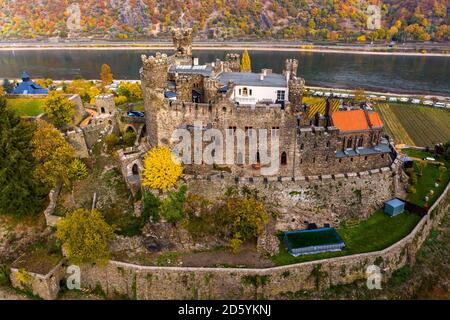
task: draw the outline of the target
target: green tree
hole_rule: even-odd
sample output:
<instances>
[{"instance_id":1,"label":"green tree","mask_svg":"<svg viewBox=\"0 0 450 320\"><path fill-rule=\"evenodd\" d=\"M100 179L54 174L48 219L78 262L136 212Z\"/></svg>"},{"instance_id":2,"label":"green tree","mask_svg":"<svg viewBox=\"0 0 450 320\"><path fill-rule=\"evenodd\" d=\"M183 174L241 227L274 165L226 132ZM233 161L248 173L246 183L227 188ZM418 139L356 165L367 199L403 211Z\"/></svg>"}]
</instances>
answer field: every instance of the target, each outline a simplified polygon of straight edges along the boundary
<instances>
[{"instance_id":1,"label":"green tree","mask_svg":"<svg viewBox=\"0 0 450 320\"><path fill-rule=\"evenodd\" d=\"M187 186L182 184L178 191L168 191L167 196L161 203L160 210L161 215L169 222L174 224L180 221L184 218L184 211L183 209L186 198Z\"/></svg>"},{"instance_id":2,"label":"green tree","mask_svg":"<svg viewBox=\"0 0 450 320\"><path fill-rule=\"evenodd\" d=\"M60 131L56 129L53 125L41 120L37 122L37 127L32 141L34 146L33 155L38 162L35 172L35 176L50 187L55 186L58 182L62 182L67 185L70 185L69 169L74 158L75 151L71 145L65 140Z\"/></svg>"},{"instance_id":3,"label":"green tree","mask_svg":"<svg viewBox=\"0 0 450 320\"><path fill-rule=\"evenodd\" d=\"M443 147L444 147L444 151L443 155L446 160L450 160L450 141L449 141L445 143Z\"/></svg>"},{"instance_id":4,"label":"green tree","mask_svg":"<svg viewBox=\"0 0 450 320\"><path fill-rule=\"evenodd\" d=\"M248 52L246 48L243 53L242 60L241 58L240 71L243 72L251 72L251 60Z\"/></svg>"},{"instance_id":5,"label":"green tree","mask_svg":"<svg viewBox=\"0 0 450 320\"><path fill-rule=\"evenodd\" d=\"M80 159L76 158L71 163L68 169L68 176L71 181L75 181L85 179L88 175L88 171L86 166Z\"/></svg>"},{"instance_id":6,"label":"green tree","mask_svg":"<svg viewBox=\"0 0 450 320\"><path fill-rule=\"evenodd\" d=\"M124 144L128 147L129 147L133 146L136 140L137 135L136 134L134 131L128 131L130 132L126 132L123 136L123 138Z\"/></svg>"},{"instance_id":7,"label":"green tree","mask_svg":"<svg viewBox=\"0 0 450 320\"><path fill-rule=\"evenodd\" d=\"M427 162L425 161L418 161L417 164L419 171L419 175L422 176L423 174L424 169L427 167Z\"/></svg>"},{"instance_id":8,"label":"green tree","mask_svg":"<svg viewBox=\"0 0 450 320\"><path fill-rule=\"evenodd\" d=\"M114 149L114 148L119 142L119 138L113 132L105 137L104 141L107 147L107 151L110 152Z\"/></svg>"},{"instance_id":9,"label":"green tree","mask_svg":"<svg viewBox=\"0 0 450 320\"><path fill-rule=\"evenodd\" d=\"M440 166L439 167L439 177L438 179L440 182L443 181L444 176L445 174L448 170L446 166L442 165Z\"/></svg>"},{"instance_id":10,"label":"green tree","mask_svg":"<svg viewBox=\"0 0 450 320\"><path fill-rule=\"evenodd\" d=\"M0 200L0 214L12 214L21 215L37 213L42 207L43 200L45 196L45 191L32 174L35 170L36 162L32 155L33 151L32 141L34 129L33 125L21 120L13 111L8 109L6 105L6 99L0 97Z\"/></svg>"},{"instance_id":11,"label":"green tree","mask_svg":"<svg viewBox=\"0 0 450 320\"><path fill-rule=\"evenodd\" d=\"M71 263L98 263L103 264L107 262L110 257L109 242L113 240L115 236L113 227L106 223L101 213L95 210L77 209L60 220L57 224L56 237L62 242L68 258Z\"/></svg>"},{"instance_id":12,"label":"green tree","mask_svg":"<svg viewBox=\"0 0 450 320\"><path fill-rule=\"evenodd\" d=\"M75 114L75 103L67 99L63 94L53 91L51 91L46 99L43 109L47 114L50 121L57 127L61 127L72 122L72 119Z\"/></svg>"},{"instance_id":13,"label":"green tree","mask_svg":"<svg viewBox=\"0 0 450 320\"><path fill-rule=\"evenodd\" d=\"M262 202L250 196L240 197L235 196L225 199L225 204L217 210L222 211L218 214L223 217L228 217L228 225L229 229L233 235L229 243L231 251L235 253L244 241L257 237L263 232L265 226L268 222L268 215L264 205Z\"/></svg>"}]
</instances>

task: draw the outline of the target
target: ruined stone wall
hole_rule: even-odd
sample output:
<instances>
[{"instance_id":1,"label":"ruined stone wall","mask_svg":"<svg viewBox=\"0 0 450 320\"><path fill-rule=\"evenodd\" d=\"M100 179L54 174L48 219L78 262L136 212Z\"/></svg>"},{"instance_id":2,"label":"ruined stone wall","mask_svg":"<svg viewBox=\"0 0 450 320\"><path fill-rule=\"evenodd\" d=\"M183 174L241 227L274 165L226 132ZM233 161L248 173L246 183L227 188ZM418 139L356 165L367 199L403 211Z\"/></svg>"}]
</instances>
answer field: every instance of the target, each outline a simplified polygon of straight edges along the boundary
<instances>
[{"instance_id":1,"label":"ruined stone wall","mask_svg":"<svg viewBox=\"0 0 450 320\"><path fill-rule=\"evenodd\" d=\"M84 135L83 131L77 127L76 126L75 130L66 132L66 136L67 140L74 148L76 157L83 158L88 158L89 156L89 152Z\"/></svg>"},{"instance_id":2,"label":"ruined stone wall","mask_svg":"<svg viewBox=\"0 0 450 320\"><path fill-rule=\"evenodd\" d=\"M22 283L18 281L17 276L19 269L15 268L11 268L10 278L12 287L24 290L30 290L34 295L38 296L43 299L48 300L53 300L57 298L60 287L59 281L64 278L65 274L65 270L63 266L63 261L60 261L54 268L44 275L31 272L26 272L30 278L29 283Z\"/></svg>"},{"instance_id":3,"label":"ruined stone wall","mask_svg":"<svg viewBox=\"0 0 450 320\"><path fill-rule=\"evenodd\" d=\"M357 280L366 280L366 268L373 264L379 266L382 271L383 282L387 281L394 271L406 264L414 263L416 253L431 230L448 211L450 201L448 185L443 194L410 234L398 242L381 251L340 257L266 269L210 268L156 267L134 265L115 261L111 261L106 267L85 267L81 273L81 282L83 287L95 288L98 284L108 295L124 294L133 299L275 299L284 297L288 294L306 290L322 290L332 286L352 283Z\"/></svg>"}]
</instances>

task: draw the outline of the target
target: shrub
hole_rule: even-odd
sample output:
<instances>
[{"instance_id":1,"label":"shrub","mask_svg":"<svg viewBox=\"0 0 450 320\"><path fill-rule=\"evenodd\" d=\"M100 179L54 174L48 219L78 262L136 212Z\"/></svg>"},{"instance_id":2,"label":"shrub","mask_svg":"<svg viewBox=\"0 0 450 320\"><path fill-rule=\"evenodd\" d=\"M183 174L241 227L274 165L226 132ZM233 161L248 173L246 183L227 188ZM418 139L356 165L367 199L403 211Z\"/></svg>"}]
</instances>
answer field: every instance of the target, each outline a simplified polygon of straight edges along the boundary
<instances>
[{"instance_id":1,"label":"shrub","mask_svg":"<svg viewBox=\"0 0 450 320\"><path fill-rule=\"evenodd\" d=\"M128 100L126 96L119 96L114 98L114 101L117 106L122 105L128 102Z\"/></svg>"},{"instance_id":2,"label":"shrub","mask_svg":"<svg viewBox=\"0 0 450 320\"><path fill-rule=\"evenodd\" d=\"M408 185L407 192L410 193L416 193L416 188L414 186L410 185L409 187Z\"/></svg>"},{"instance_id":3,"label":"shrub","mask_svg":"<svg viewBox=\"0 0 450 320\"><path fill-rule=\"evenodd\" d=\"M186 197L187 187L186 185L182 185L178 191L169 191L166 198L162 202L160 208L161 214L168 222L172 223L176 223L180 221L184 218L184 212L183 208Z\"/></svg>"},{"instance_id":4,"label":"shrub","mask_svg":"<svg viewBox=\"0 0 450 320\"><path fill-rule=\"evenodd\" d=\"M123 140L125 145L128 147L130 147L134 145L137 136L135 132L129 131L131 132L126 132L123 136Z\"/></svg>"},{"instance_id":5,"label":"shrub","mask_svg":"<svg viewBox=\"0 0 450 320\"><path fill-rule=\"evenodd\" d=\"M111 152L115 146L119 143L119 139L113 132L105 137L104 141L107 147L108 152Z\"/></svg>"},{"instance_id":6,"label":"shrub","mask_svg":"<svg viewBox=\"0 0 450 320\"><path fill-rule=\"evenodd\" d=\"M160 219L160 214L159 210L160 204L161 203L158 197L157 197L150 192L144 190L143 195L143 210L141 223L141 227L143 227L150 219L154 222L158 222Z\"/></svg>"}]
</instances>

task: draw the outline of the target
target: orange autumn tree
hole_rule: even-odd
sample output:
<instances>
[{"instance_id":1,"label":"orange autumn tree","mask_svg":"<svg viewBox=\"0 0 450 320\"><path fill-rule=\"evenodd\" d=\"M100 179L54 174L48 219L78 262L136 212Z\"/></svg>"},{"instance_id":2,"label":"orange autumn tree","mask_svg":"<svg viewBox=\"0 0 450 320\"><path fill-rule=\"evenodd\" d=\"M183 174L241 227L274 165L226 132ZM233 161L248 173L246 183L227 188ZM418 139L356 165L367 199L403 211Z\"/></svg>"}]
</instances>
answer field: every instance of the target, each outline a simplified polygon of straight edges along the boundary
<instances>
[{"instance_id":1,"label":"orange autumn tree","mask_svg":"<svg viewBox=\"0 0 450 320\"><path fill-rule=\"evenodd\" d=\"M167 147L154 147L146 154L144 161L144 167L142 175L142 182L143 186L163 191L175 186L178 180L182 175L183 168L180 162L173 157L171 150Z\"/></svg>"},{"instance_id":2,"label":"orange autumn tree","mask_svg":"<svg viewBox=\"0 0 450 320\"><path fill-rule=\"evenodd\" d=\"M113 75L110 66L107 64L103 64L101 67L101 72L100 79L101 77L102 86L104 87L111 84L113 81Z\"/></svg>"}]
</instances>

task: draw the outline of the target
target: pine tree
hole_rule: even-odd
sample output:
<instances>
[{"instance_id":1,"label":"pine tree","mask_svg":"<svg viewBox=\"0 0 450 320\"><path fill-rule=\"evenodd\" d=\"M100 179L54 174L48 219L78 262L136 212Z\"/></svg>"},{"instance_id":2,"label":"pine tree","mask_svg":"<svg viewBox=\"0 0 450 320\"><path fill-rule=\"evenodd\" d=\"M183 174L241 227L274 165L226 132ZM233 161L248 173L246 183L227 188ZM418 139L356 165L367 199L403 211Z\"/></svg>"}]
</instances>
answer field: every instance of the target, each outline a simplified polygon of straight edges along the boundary
<instances>
[{"instance_id":1,"label":"pine tree","mask_svg":"<svg viewBox=\"0 0 450 320\"><path fill-rule=\"evenodd\" d=\"M8 110L6 106L6 100L0 97L0 205L0 214L10 214L19 215L32 214L38 212L42 207L43 200L45 196L45 191L42 187L35 179L33 174L36 164L32 154L32 145L31 143L34 129L32 125L21 120L12 110Z\"/></svg>"},{"instance_id":2,"label":"pine tree","mask_svg":"<svg viewBox=\"0 0 450 320\"><path fill-rule=\"evenodd\" d=\"M243 72L251 72L251 60L248 51L245 49L243 54L240 67L240 71Z\"/></svg>"}]
</instances>

